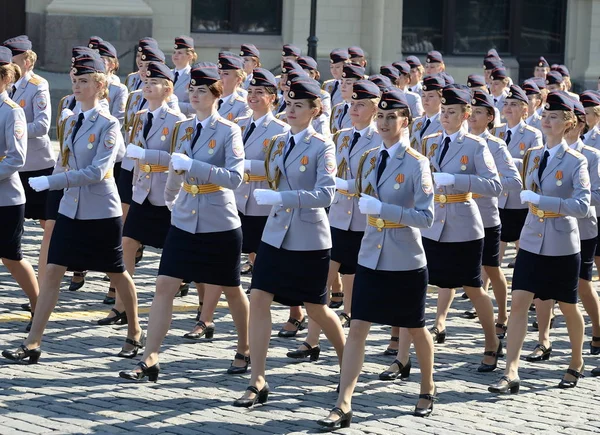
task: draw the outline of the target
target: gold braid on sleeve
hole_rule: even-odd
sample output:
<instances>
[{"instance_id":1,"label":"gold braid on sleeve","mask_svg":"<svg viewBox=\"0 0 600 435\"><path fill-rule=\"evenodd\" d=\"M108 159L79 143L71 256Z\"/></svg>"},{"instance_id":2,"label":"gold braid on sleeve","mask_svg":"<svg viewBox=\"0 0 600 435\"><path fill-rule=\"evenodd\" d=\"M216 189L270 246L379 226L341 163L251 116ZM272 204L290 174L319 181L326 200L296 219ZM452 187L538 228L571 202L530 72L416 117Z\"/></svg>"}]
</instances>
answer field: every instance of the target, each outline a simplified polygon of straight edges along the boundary
<instances>
[{"instance_id":1,"label":"gold braid on sleeve","mask_svg":"<svg viewBox=\"0 0 600 435\"><path fill-rule=\"evenodd\" d=\"M379 149L378 148L373 148L364 152L361 157L359 161L357 173L356 178L356 194L359 195L363 192L362 184L362 180L367 178L376 165L376 158L374 158L370 165L369 169L363 174L364 164L369 154L373 151ZM370 183L364 190L364 194L371 195L373 192L373 188Z\"/></svg>"},{"instance_id":2,"label":"gold braid on sleeve","mask_svg":"<svg viewBox=\"0 0 600 435\"><path fill-rule=\"evenodd\" d=\"M62 121L57 128L57 136L59 143L60 152L62 157L62 161L61 162L63 167L66 167L68 163L70 151L69 149L64 147L65 131L65 126L67 121L69 117L68 117Z\"/></svg>"},{"instance_id":3,"label":"gold braid on sleeve","mask_svg":"<svg viewBox=\"0 0 600 435\"><path fill-rule=\"evenodd\" d=\"M277 138L275 135L271 140L265 152L265 170L267 181L269 185L272 190L277 190L279 184L281 173L279 167L276 167L274 177L271 176L270 164L272 152Z\"/></svg>"}]
</instances>

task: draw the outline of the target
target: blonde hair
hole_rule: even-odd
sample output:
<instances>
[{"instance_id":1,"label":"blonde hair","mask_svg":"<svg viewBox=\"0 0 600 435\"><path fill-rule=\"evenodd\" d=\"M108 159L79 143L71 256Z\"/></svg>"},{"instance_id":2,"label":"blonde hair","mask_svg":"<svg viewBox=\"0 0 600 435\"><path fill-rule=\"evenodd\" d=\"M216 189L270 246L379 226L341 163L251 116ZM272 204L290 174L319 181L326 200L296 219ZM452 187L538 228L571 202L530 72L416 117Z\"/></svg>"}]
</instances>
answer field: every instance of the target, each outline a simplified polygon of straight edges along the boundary
<instances>
[{"instance_id":1,"label":"blonde hair","mask_svg":"<svg viewBox=\"0 0 600 435\"><path fill-rule=\"evenodd\" d=\"M472 115L472 106L469 104L465 104L467 105L461 105L463 114L466 113L470 116Z\"/></svg>"},{"instance_id":2,"label":"blonde hair","mask_svg":"<svg viewBox=\"0 0 600 435\"><path fill-rule=\"evenodd\" d=\"M238 77L242 79L242 84L245 79L246 81L247 76L247 73L242 69L237 69L235 70Z\"/></svg>"},{"instance_id":3,"label":"blonde hair","mask_svg":"<svg viewBox=\"0 0 600 435\"><path fill-rule=\"evenodd\" d=\"M599 117L600 117L600 106L594 106L593 109L594 114Z\"/></svg>"},{"instance_id":4,"label":"blonde hair","mask_svg":"<svg viewBox=\"0 0 600 435\"><path fill-rule=\"evenodd\" d=\"M108 98L108 94L109 94L107 77L105 73L96 72L91 74L90 73L90 78L96 83L101 85L101 89L99 91L98 96L99 100Z\"/></svg>"},{"instance_id":5,"label":"blonde hair","mask_svg":"<svg viewBox=\"0 0 600 435\"><path fill-rule=\"evenodd\" d=\"M0 66L0 80L6 84L15 83L20 79L22 75L21 70L19 66L13 63L8 63L10 64Z\"/></svg>"},{"instance_id":6,"label":"blonde hair","mask_svg":"<svg viewBox=\"0 0 600 435\"><path fill-rule=\"evenodd\" d=\"M166 89L167 91L165 95L164 101L166 101L170 98L173 93L174 89L174 85L172 81L167 79L160 79L163 85Z\"/></svg>"},{"instance_id":7,"label":"blonde hair","mask_svg":"<svg viewBox=\"0 0 600 435\"><path fill-rule=\"evenodd\" d=\"M118 59L113 57L107 56L102 56L103 58L107 60L111 68L110 73L115 74L118 72L120 65Z\"/></svg>"},{"instance_id":8,"label":"blonde hair","mask_svg":"<svg viewBox=\"0 0 600 435\"><path fill-rule=\"evenodd\" d=\"M320 98L316 98L314 99L309 99L309 107L310 109L314 109L314 108L318 109L316 114L313 119L316 119L320 117L323 112L323 107L322 102Z\"/></svg>"},{"instance_id":9,"label":"blonde hair","mask_svg":"<svg viewBox=\"0 0 600 435\"><path fill-rule=\"evenodd\" d=\"M190 55L192 58L190 64L195 64L198 58L198 55L195 50L194 48L187 48L186 50L186 54Z\"/></svg>"},{"instance_id":10,"label":"blonde hair","mask_svg":"<svg viewBox=\"0 0 600 435\"><path fill-rule=\"evenodd\" d=\"M30 50L26 50L23 54L24 55L24 59L30 62L31 64L31 69L33 69L37 61L37 55L34 51Z\"/></svg>"},{"instance_id":11,"label":"blonde hair","mask_svg":"<svg viewBox=\"0 0 600 435\"><path fill-rule=\"evenodd\" d=\"M572 111L564 111L564 119L567 124L565 130L565 134L577 127L578 121L576 116L574 112Z\"/></svg>"}]
</instances>

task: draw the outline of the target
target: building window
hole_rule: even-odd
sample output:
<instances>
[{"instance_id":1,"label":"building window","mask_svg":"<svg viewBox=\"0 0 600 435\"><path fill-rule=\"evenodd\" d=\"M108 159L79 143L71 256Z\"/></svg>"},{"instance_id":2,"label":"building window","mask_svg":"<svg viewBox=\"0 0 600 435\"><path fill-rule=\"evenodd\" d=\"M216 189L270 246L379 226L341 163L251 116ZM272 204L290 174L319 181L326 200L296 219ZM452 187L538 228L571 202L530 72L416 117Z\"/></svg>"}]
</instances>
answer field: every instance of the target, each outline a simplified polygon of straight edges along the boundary
<instances>
[{"instance_id":1,"label":"building window","mask_svg":"<svg viewBox=\"0 0 600 435\"><path fill-rule=\"evenodd\" d=\"M564 41L567 0L403 0L403 18L402 53L407 54L423 54L435 49L447 55L483 55L491 48L495 48L501 55L510 56L559 54L564 53Z\"/></svg>"},{"instance_id":2,"label":"building window","mask_svg":"<svg viewBox=\"0 0 600 435\"><path fill-rule=\"evenodd\" d=\"M197 33L224 33L281 35L282 7L282 0L256 0L251 2L238 0L192 0L191 31Z\"/></svg>"}]
</instances>

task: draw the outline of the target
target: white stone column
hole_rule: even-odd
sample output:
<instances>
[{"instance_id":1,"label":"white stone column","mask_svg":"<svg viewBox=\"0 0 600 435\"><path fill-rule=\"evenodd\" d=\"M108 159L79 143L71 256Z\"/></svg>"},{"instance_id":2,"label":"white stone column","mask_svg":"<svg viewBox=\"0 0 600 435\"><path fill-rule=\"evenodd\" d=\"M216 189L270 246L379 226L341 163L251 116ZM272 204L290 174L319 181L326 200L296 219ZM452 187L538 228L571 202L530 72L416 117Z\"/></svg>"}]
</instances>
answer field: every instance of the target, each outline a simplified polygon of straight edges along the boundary
<instances>
[{"instance_id":1,"label":"white stone column","mask_svg":"<svg viewBox=\"0 0 600 435\"><path fill-rule=\"evenodd\" d=\"M571 73L573 81L580 83L586 89L596 89L596 85L600 72L600 0L568 0L568 6L565 41L566 39L565 62Z\"/></svg>"}]
</instances>

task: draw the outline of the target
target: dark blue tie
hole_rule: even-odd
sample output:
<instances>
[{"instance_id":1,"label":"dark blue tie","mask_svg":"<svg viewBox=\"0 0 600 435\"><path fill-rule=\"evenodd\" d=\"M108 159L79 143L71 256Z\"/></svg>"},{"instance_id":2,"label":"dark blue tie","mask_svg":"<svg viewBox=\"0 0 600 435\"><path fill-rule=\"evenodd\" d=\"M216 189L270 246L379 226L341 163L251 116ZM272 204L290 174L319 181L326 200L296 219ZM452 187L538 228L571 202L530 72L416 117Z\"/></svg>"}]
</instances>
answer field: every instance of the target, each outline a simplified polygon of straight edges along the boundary
<instances>
[{"instance_id":1,"label":"dark blue tie","mask_svg":"<svg viewBox=\"0 0 600 435\"><path fill-rule=\"evenodd\" d=\"M71 139L73 144L75 141L75 137L78 131L81 127L84 120L84 114L82 113L80 113L78 117L78 119L75 125L73 130Z\"/></svg>"}]
</instances>

